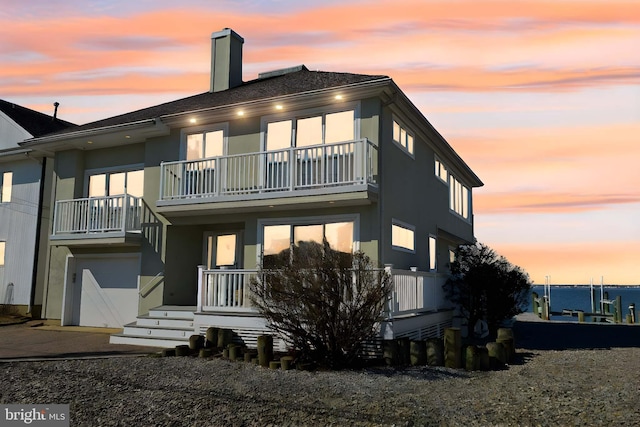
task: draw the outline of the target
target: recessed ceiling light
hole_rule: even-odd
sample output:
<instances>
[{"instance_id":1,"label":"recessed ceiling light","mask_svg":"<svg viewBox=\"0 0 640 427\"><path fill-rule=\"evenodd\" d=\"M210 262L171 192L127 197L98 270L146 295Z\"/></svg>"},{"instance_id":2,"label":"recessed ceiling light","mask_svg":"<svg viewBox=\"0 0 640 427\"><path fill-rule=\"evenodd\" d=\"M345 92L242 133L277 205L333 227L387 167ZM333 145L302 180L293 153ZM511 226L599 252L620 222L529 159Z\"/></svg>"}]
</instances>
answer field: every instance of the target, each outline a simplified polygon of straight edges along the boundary
<instances>
[{"instance_id":1,"label":"recessed ceiling light","mask_svg":"<svg viewBox=\"0 0 640 427\"><path fill-rule=\"evenodd\" d=\"M244 111L241 110L237 112L237 115L240 116L244 116L245 112L244 114Z\"/></svg>"},{"instance_id":2,"label":"recessed ceiling light","mask_svg":"<svg viewBox=\"0 0 640 427\"><path fill-rule=\"evenodd\" d=\"M132 137L129 135L125 135L126 140L127 139L130 139Z\"/></svg>"},{"instance_id":3,"label":"recessed ceiling light","mask_svg":"<svg viewBox=\"0 0 640 427\"><path fill-rule=\"evenodd\" d=\"M192 123L196 123L197 120L194 118L192 118L188 120L190 121L188 122Z\"/></svg>"},{"instance_id":4,"label":"recessed ceiling light","mask_svg":"<svg viewBox=\"0 0 640 427\"><path fill-rule=\"evenodd\" d=\"M335 99L338 100L342 100L343 98L343 96L339 94L335 96Z\"/></svg>"},{"instance_id":5,"label":"recessed ceiling light","mask_svg":"<svg viewBox=\"0 0 640 427\"><path fill-rule=\"evenodd\" d=\"M91 144L94 142L92 141L87 141L87 144Z\"/></svg>"},{"instance_id":6,"label":"recessed ceiling light","mask_svg":"<svg viewBox=\"0 0 640 427\"><path fill-rule=\"evenodd\" d=\"M284 107L280 104L278 104L274 107L278 110L282 110L283 108Z\"/></svg>"}]
</instances>

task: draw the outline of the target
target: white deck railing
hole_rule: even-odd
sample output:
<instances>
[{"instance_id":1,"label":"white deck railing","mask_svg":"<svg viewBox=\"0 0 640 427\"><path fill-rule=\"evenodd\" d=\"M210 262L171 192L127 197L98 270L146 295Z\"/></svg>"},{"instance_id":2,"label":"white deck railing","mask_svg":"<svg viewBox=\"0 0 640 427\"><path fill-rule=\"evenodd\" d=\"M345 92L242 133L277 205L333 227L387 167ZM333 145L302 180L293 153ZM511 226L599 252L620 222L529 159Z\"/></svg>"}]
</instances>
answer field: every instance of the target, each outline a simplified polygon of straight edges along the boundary
<instances>
[{"instance_id":1,"label":"white deck railing","mask_svg":"<svg viewBox=\"0 0 640 427\"><path fill-rule=\"evenodd\" d=\"M394 289L390 303L390 316L428 311L434 311L449 307L444 291L442 287L447 279L448 275L428 272L388 269L392 277Z\"/></svg>"},{"instance_id":2,"label":"white deck railing","mask_svg":"<svg viewBox=\"0 0 640 427\"><path fill-rule=\"evenodd\" d=\"M430 311L434 311L449 307L442 286L446 282L447 275L437 273L386 269L391 275L394 288L389 302L388 315L391 317L399 315ZM198 266L198 311L206 312L225 311L254 311L249 298L249 286L251 278L257 276L258 270L231 269L225 270L206 270L204 266Z\"/></svg>"},{"instance_id":3,"label":"white deck railing","mask_svg":"<svg viewBox=\"0 0 640 427\"><path fill-rule=\"evenodd\" d=\"M167 200L276 192L284 192L325 187L364 184L376 184L377 168L377 147L366 139L337 143L303 147L294 147L280 150L231 155L191 161L163 162L161 166L161 181L160 200Z\"/></svg>"},{"instance_id":4,"label":"white deck railing","mask_svg":"<svg viewBox=\"0 0 640 427\"><path fill-rule=\"evenodd\" d=\"M198 266L198 292L197 311L252 311L249 295L249 286L251 278L258 274L257 270L228 269L226 270L206 270L204 266Z\"/></svg>"},{"instance_id":5,"label":"white deck railing","mask_svg":"<svg viewBox=\"0 0 640 427\"><path fill-rule=\"evenodd\" d=\"M124 232L137 231L141 229L140 221L142 210L142 198L126 195L116 195L118 196L93 197L78 199L57 201L55 205L53 235L99 233L120 231Z\"/></svg>"}]
</instances>

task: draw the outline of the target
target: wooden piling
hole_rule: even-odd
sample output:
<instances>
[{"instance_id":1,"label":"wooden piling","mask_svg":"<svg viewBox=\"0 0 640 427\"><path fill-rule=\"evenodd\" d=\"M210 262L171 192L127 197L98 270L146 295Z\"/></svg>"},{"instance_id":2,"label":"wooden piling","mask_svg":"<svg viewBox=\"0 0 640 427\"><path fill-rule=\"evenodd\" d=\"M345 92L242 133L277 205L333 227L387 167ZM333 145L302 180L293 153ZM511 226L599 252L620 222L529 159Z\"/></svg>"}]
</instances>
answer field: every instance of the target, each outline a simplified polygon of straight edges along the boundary
<instances>
[{"instance_id":1,"label":"wooden piling","mask_svg":"<svg viewBox=\"0 0 640 427\"><path fill-rule=\"evenodd\" d=\"M480 353L475 345L467 346L465 354L465 366L466 370L471 371L475 371L480 369Z\"/></svg>"},{"instance_id":2,"label":"wooden piling","mask_svg":"<svg viewBox=\"0 0 640 427\"><path fill-rule=\"evenodd\" d=\"M431 338L426 341L427 363L428 366L444 366L444 349L443 340L438 338Z\"/></svg>"},{"instance_id":3,"label":"wooden piling","mask_svg":"<svg viewBox=\"0 0 640 427\"><path fill-rule=\"evenodd\" d=\"M410 341L410 364L413 366L420 365L424 365L427 363L427 359L426 342L424 341Z\"/></svg>"},{"instance_id":4,"label":"wooden piling","mask_svg":"<svg viewBox=\"0 0 640 427\"><path fill-rule=\"evenodd\" d=\"M445 367L452 368L462 368L462 351L461 332L460 328L446 328L444 332L444 357Z\"/></svg>"},{"instance_id":5,"label":"wooden piling","mask_svg":"<svg viewBox=\"0 0 640 427\"><path fill-rule=\"evenodd\" d=\"M269 363L273 357L273 337L270 335L262 335L257 337L257 345L259 365L263 367L269 367Z\"/></svg>"}]
</instances>

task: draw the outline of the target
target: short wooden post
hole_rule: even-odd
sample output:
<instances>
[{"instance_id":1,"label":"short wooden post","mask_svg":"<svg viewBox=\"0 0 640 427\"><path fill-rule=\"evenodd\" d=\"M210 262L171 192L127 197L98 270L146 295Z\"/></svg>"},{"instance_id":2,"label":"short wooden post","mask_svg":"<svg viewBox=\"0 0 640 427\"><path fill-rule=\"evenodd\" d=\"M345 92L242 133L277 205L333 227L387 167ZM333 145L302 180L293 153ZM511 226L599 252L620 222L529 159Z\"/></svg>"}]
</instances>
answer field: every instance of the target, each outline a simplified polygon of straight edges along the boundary
<instances>
[{"instance_id":1,"label":"short wooden post","mask_svg":"<svg viewBox=\"0 0 640 427\"><path fill-rule=\"evenodd\" d=\"M233 331L230 329L219 329L218 332L217 348L225 348L230 344L232 343L233 335Z\"/></svg>"},{"instance_id":2,"label":"short wooden post","mask_svg":"<svg viewBox=\"0 0 640 427\"><path fill-rule=\"evenodd\" d=\"M383 357L387 366L395 366L399 364L400 359L399 355L398 342L397 340L383 340L382 344L383 346Z\"/></svg>"},{"instance_id":3,"label":"short wooden post","mask_svg":"<svg viewBox=\"0 0 640 427\"><path fill-rule=\"evenodd\" d=\"M191 335L189 338L189 349L192 351L196 351L203 347L204 345L204 337L200 335Z\"/></svg>"},{"instance_id":4,"label":"short wooden post","mask_svg":"<svg viewBox=\"0 0 640 427\"><path fill-rule=\"evenodd\" d=\"M407 337L397 339L397 344L398 350L399 362L401 365L406 366L410 364L410 339Z\"/></svg>"},{"instance_id":5,"label":"short wooden post","mask_svg":"<svg viewBox=\"0 0 640 427\"><path fill-rule=\"evenodd\" d=\"M294 358L291 356L282 356L280 360L280 365L282 370L289 370L291 367L292 362Z\"/></svg>"},{"instance_id":6,"label":"short wooden post","mask_svg":"<svg viewBox=\"0 0 640 427\"><path fill-rule=\"evenodd\" d=\"M212 349L208 348L201 348L199 351L199 358L207 358L211 356L212 356Z\"/></svg>"},{"instance_id":7,"label":"short wooden post","mask_svg":"<svg viewBox=\"0 0 640 427\"><path fill-rule=\"evenodd\" d=\"M257 337L257 345L259 365L263 367L269 367L269 363L273 357L273 337L270 335L262 335Z\"/></svg>"},{"instance_id":8,"label":"short wooden post","mask_svg":"<svg viewBox=\"0 0 640 427\"><path fill-rule=\"evenodd\" d=\"M610 304L606 304L601 302L603 306L603 314L609 314L610 310ZM606 290L603 294L603 299L608 301L609 299L609 295L607 291Z\"/></svg>"},{"instance_id":9,"label":"short wooden post","mask_svg":"<svg viewBox=\"0 0 640 427\"><path fill-rule=\"evenodd\" d=\"M438 338L431 338L426 341L427 365L432 366L444 366L444 349L443 340Z\"/></svg>"},{"instance_id":10,"label":"short wooden post","mask_svg":"<svg viewBox=\"0 0 640 427\"><path fill-rule=\"evenodd\" d=\"M622 321L622 307L621 296L619 295L617 296L616 296L614 308L615 312L615 322L617 323L621 323Z\"/></svg>"},{"instance_id":11,"label":"short wooden post","mask_svg":"<svg viewBox=\"0 0 640 427\"><path fill-rule=\"evenodd\" d=\"M479 356L480 362L480 370L484 371L488 371L491 367L490 363L490 359L488 351L489 350L485 347L478 347Z\"/></svg>"},{"instance_id":12,"label":"short wooden post","mask_svg":"<svg viewBox=\"0 0 640 427\"><path fill-rule=\"evenodd\" d=\"M444 355L445 367L452 368L460 368L462 365L462 351L461 332L460 328L446 328L444 332Z\"/></svg>"},{"instance_id":13,"label":"short wooden post","mask_svg":"<svg viewBox=\"0 0 640 427\"><path fill-rule=\"evenodd\" d=\"M161 353L162 355L162 357L171 357L176 356L176 353L175 348L170 348L168 349L163 349Z\"/></svg>"},{"instance_id":14,"label":"short wooden post","mask_svg":"<svg viewBox=\"0 0 640 427\"><path fill-rule=\"evenodd\" d=\"M497 332L497 337L496 342L499 342L503 344L505 348L507 359L507 361L512 361L515 356L515 341L513 331L511 328L499 328Z\"/></svg>"},{"instance_id":15,"label":"short wooden post","mask_svg":"<svg viewBox=\"0 0 640 427\"><path fill-rule=\"evenodd\" d=\"M486 344L490 361L491 370L492 369L496 370L504 368L506 361L506 355L504 346L500 343L496 342L491 342Z\"/></svg>"},{"instance_id":16,"label":"short wooden post","mask_svg":"<svg viewBox=\"0 0 640 427\"><path fill-rule=\"evenodd\" d=\"M577 313L578 315L578 322L580 323L584 323L585 319L584 311L579 310Z\"/></svg>"},{"instance_id":17,"label":"short wooden post","mask_svg":"<svg viewBox=\"0 0 640 427\"><path fill-rule=\"evenodd\" d=\"M231 343L228 347L229 353L229 360L234 361L236 361L239 355L240 351L240 346L232 344Z\"/></svg>"},{"instance_id":18,"label":"short wooden post","mask_svg":"<svg viewBox=\"0 0 640 427\"><path fill-rule=\"evenodd\" d=\"M410 341L410 364L413 366L420 365L424 365L427 363L426 342L424 341Z\"/></svg>"},{"instance_id":19,"label":"short wooden post","mask_svg":"<svg viewBox=\"0 0 640 427\"><path fill-rule=\"evenodd\" d=\"M465 356L465 366L466 370L471 371L475 371L480 369L480 353L475 345L467 346Z\"/></svg>"},{"instance_id":20,"label":"short wooden post","mask_svg":"<svg viewBox=\"0 0 640 427\"><path fill-rule=\"evenodd\" d=\"M270 369L277 370L275 369L279 369L281 364L280 361L270 361L268 365Z\"/></svg>"},{"instance_id":21,"label":"short wooden post","mask_svg":"<svg viewBox=\"0 0 640 427\"><path fill-rule=\"evenodd\" d=\"M248 351L244 353L244 361L248 363L250 363L252 360L253 355L249 352Z\"/></svg>"},{"instance_id":22,"label":"short wooden post","mask_svg":"<svg viewBox=\"0 0 640 427\"><path fill-rule=\"evenodd\" d=\"M629 314L631 317L631 321L630 323L634 324L636 321L635 307L635 303L631 303L628 308L629 308Z\"/></svg>"},{"instance_id":23,"label":"short wooden post","mask_svg":"<svg viewBox=\"0 0 640 427\"><path fill-rule=\"evenodd\" d=\"M629 324L633 324L632 318L631 314L627 314L626 317L626 323Z\"/></svg>"},{"instance_id":24,"label":"short wooden post","mask_svg":"<svg viewBox=\"0 0 640 427\"><path fill-rule=\"evenodd\" d=\"M187 345L179 345L175 347L175 355L178 356L188 356L190 352L189 346Z\"/></svg>"},{"instance_id":25,"label":"short wooden post","mask_svg":"<svg viewBox=\"0 0 640 427\"><path fill-rule=\"evenodd\" d=\"M218 338L218 328L214 327L210 327L206 329L205 340L205 347L210 348L215 347L217 346Z\"/></svg>"}]
</instances>

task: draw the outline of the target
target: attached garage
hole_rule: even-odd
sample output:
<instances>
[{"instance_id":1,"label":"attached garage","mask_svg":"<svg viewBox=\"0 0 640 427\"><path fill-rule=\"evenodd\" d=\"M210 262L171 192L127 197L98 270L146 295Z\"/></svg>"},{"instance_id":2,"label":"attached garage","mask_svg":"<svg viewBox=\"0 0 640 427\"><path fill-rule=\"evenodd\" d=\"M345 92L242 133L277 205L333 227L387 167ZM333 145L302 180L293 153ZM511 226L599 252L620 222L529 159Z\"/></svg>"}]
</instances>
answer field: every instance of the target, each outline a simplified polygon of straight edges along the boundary
<instances>
[{"instance_id":1,"label":"attached garage","mask_svg":"<svg viewBox=\"0 0 640 427\"><path fill-rule=\"evenodd\" d=\"M140 255L136 253L110 254L83 256L71 256L67 258L67 268L62 325L71 325L118 328L135 320L138 313L138 282L140 267Z\"/></svg>"}]
</instances>

